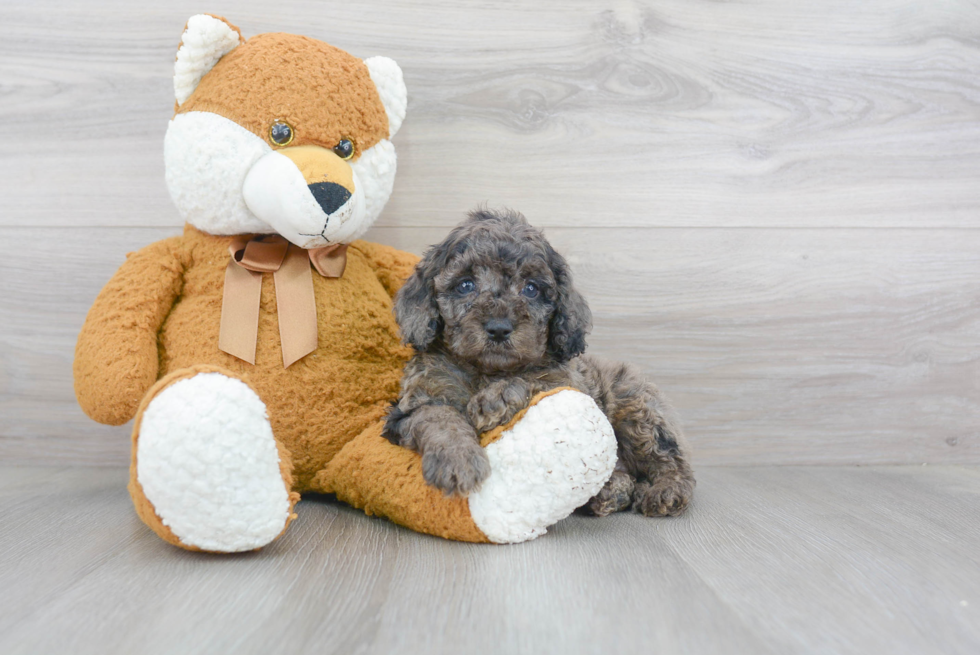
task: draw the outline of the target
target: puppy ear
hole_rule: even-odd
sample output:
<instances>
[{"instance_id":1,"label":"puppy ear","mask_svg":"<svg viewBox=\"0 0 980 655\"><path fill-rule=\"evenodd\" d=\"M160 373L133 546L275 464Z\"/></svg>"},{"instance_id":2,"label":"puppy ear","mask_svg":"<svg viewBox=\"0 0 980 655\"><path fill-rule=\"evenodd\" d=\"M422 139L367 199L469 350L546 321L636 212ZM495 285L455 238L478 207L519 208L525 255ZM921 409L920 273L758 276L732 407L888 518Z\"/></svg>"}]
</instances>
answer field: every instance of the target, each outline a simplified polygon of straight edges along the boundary
<instances>
[{"instance_id":1,"label":"puppy ear","mask_svg":"<svg viewBox=\"0 0 980 655\"><path fill-rule=\"evenodd\" d=\"M569 268L563 257L549 247L548 259L556 282L555 295L555 310L549 325L548 352L560 363L564 363L586 351L586 335L590 332L592 325L592 314L584 297L573 288Z\"/></svg>"},{"instance_id":2,"label":"puppy ear","mask_svg":"<svg viewBox=\"0 0 980 655\"><path fill-rule=\"evenodd\" d=\"M434 277L438 269L435 262L433 249L428 252L418 264L413 273L397 293L394 303L394 313L400 328L403 341L411 346L418 352L423 352L429 348L442 329L442 322L435 296Z\"/></svg>"}]
</instances>

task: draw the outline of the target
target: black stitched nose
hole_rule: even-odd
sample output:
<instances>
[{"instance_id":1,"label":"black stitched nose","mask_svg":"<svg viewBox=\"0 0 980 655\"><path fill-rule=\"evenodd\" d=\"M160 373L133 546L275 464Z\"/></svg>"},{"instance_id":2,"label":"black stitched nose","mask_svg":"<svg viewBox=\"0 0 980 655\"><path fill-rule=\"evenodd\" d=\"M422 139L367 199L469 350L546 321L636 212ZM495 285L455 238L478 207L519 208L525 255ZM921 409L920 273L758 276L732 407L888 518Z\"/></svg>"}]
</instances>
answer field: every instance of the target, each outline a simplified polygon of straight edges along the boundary
<instances>
[{"instance_id":1,"label":"black stitched nose","mask_svg":"<svg viewBox=\"0 0 980 655\"><path fill-rule=\"evenodd\" d=\"M513 330L513 324L509 319L499 318L495 318L485 322L485 328L491 340L500 343L508 339Z\"/></svg>"},{"instance_id":2,"label":"black stitched nose","mask_svg":"<svg viewBox=\"0 0 980 655\"><path fill-rule=\"evenodd\" d=\"M344 205L352 195L344 186L331 182L321 182L307 185L316 200L326 214L331 214Z\"/></svg>"}]
</instances>

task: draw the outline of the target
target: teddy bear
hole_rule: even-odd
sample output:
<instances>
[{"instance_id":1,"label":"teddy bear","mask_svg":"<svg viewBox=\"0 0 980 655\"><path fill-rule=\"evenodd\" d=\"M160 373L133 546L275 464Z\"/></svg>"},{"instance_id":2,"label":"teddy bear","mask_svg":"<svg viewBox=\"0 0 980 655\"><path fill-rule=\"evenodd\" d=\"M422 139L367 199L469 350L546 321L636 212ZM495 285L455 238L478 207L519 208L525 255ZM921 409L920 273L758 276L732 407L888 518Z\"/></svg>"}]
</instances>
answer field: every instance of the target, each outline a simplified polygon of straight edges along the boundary
<instances>
[{"instance_id":1,"label":"teddy bear","mask_svg":"<svg viewBox=\"0 0 980 655\"><path fill-rule=\"evenodd\" d=\"M74 361L75 390L80 406L93 420L117 426L134 419L129 490L139 518L161 538L184 549L222 553L256 550L280 537L296 517L294 507L303 492L327 494L417 531L466 542L513 543L536 537L599 491L614 469L617 448L609 423L588 396L567 388L541 394L508 423L480 437L491 460L492 476L468 497L448 496L424 483L419 456L382 438L383 419L398 393L401 371L412 350L401 342L391 300L418 260L417 256L360 239L380 214L392 191L396 166L393 138L405 117L407 94L400 67L385 56L361 59L313 38L272 32L246 38L224 18L204 14L189 18L178 46L174 71L175 108L164 138L166 184L185 225L183 233L132 252L98 295L79 334Z\"/></svg>"}]
</instances>

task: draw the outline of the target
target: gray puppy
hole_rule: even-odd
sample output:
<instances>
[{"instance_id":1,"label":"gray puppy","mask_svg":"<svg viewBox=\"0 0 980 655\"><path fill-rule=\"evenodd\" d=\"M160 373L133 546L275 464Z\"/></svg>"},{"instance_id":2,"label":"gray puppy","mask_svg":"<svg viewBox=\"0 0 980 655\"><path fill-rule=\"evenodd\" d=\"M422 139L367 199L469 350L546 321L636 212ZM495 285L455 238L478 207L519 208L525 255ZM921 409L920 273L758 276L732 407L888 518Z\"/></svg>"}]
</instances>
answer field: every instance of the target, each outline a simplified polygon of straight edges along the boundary
<instances>
[{"instance_id":1,"label":"gray puppy","mask_svg":"<svg viewBox=\"0 0 980 655\"><path fill-rule=\"evenodd\" d=\"M602 490L582 509L600 516L632 507L646 516L681 514L688 505L695 483L682 436L658 390L630 366L583 355L592 315L584 298L573 288L567 263L520 213L477 210L452 231L442 243L430 248L396 297L394 309L404 340L416 350L404 371L399 398L388 414L384 434L390 441L421 453L425 481L447 493L466 495L488 477L491 467L477 435L509 421L536 393L564 385L589 394L610 420L619 444L616 471Z\"/></svg>"}]
</instances>

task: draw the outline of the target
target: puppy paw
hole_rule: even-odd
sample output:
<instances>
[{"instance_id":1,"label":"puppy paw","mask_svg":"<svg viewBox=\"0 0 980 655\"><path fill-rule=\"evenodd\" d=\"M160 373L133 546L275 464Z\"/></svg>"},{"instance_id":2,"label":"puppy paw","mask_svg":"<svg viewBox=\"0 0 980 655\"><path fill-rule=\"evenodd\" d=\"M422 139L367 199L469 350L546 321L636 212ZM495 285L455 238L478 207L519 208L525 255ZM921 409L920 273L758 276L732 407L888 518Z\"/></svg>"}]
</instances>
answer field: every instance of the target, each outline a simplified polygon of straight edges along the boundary
<instances>
[{"instance_id":1,"label":"puppy paw","mask_svg":"<svg viewBox=\"0 0 980 655\"><path fill-rule=\"evenodd\" d=\"M422 458L423 477L428 484L441 490L448 495L454 494L464 496L476 489L490 474L490 464L486 452L474 441L470 440L448 444L434 444L427 448Z\"/></svg>"},{"instance_id":2,"label":"puppy paw","mask_svg":"<svg viewBox=\"0 0 980 655\"><path fill-rule=\"evenodd\" d=\"M656 516L676 516L682 514L686 509L694 490L694 479L683 477L678 474L669 474L649 482L641 482L636 485L633 497L633 509L647 517Z\"/></svg>"},{"instance_id":3,"label":"puppy paw","mask_svg":"<svg viewBox=\"0 0 980 655\"><path fill-rule=\"evenodd\" d=\"M581 512L600 517L628 509L633 501L635 482L634 477L623 471L615 471L600 492L591 498L587 504L580 508Z\"/></svg>"},{"instance_id":4,"label":"puppy paw","mask_svg":"<svg viewBox=\"0 0 980 655\"><path fill-rule=\"evenodd\" d=\"M471 423L476 429L478 433L482 433L504 424L511 420L515 414L526 407L530 399L530 390L526 382L520 378L509 378L495 381L472 396L467 406L467 414Z\"/></svg>"}]
</instances>

